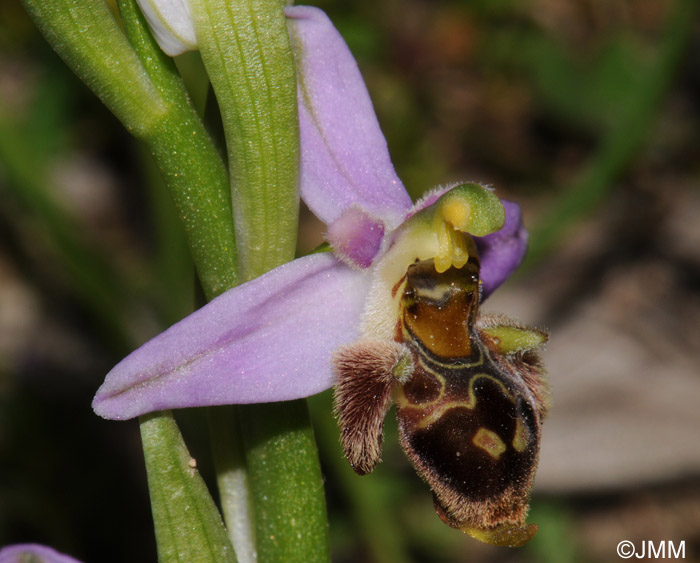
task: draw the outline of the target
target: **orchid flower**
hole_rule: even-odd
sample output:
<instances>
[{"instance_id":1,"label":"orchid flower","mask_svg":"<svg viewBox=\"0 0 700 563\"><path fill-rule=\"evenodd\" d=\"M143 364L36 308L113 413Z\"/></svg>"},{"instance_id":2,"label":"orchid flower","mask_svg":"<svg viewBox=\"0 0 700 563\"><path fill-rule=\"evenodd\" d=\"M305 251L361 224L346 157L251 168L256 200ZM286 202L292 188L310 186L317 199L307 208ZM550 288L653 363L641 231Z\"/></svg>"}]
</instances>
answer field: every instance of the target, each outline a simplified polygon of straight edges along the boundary
<instances>
[{"instance_id":1,"label":"orchid flower","mask_svg":"<svg viewBox=\"0 0 700 563\"><path fill-rule=\"evenodd\" d=\"M395 239L411 235L398 227L420 209L432 206L450 188L433 191L414 206L396 174L360 72L346 44L321 10L302 6L287 9L298 64L300 123L302 154L300 181L301 196L310 208L328 227L328 239L334 251L302 257L222 295L129 355L111 371L97 393L93 405L98 415L113 419L128 419L148 412L170 408L280 401L306 397L327 390L333 383L331 352L358 338L374 277ZM505 219L499 214L490 230L495 232L475 239L480 257L484 299L508 277L524 256L527 237L517 205L504 201ZM426 253L437 255L440 243L435 232Z\"/></svg>"},{"instance_id":2,"label":"orchid flower","mask_svg":"<svg viewBox=\"0 0 700 563\"><path fill-rule=\"evenodd\" d=\"M402 443L417 470L435 491L438 511L445 522L492 544L519 545L531 537L534 529L523 527L539 442L539 421L545 410L537 360L529 354L547 338L543 333L494 318L475 324L477 306L505 281L524 257L527 239L517 204L499 200L491 190L470 182L432 190L414 205L396 173L360 73L346 44L322 11L304 6L286 8L297 70L301 152L300 195L315 215L327 225L327 240L332 251L312 254L279 267L258 278L226 292L129 355L108 374L92 405L98 415L119 421L162 409L282 401L306 397L340 384L336 403L347 455L357 472L366 473L378 460L381 443L381 424L393 391L402 393L419 368L415 350L397 335L397 323L405 322L409 292L416 302L428 293L435 313L435 299L465 302L457 328L478 343L479 354L490 348L501 375L478 375L500 387L512 403L503 410L513 423L515 461L503 453L508 447L495 433L481 428L474 443L495 460L501 456L525 468L516 478L517 491L503 492L485 517L465 513L463 497L453 501L429 472L407 436ZM356 394L354 372L378 387L381 405ZM468 392L473 406L485 382L471 385ZM352 439L366 427L366 441ZM370 411L370 420L353 413ZM518 382L500 382L503 376ZM418 286L426 280L432 287Z\"/></svg>"},{"instance_id":3,"label":"orchid flower","mask_svg":"<svg viewBox=\"0 0 700 563\"><path fill-rule=\"evenodd\" d=\"M18 544L4 547L0 549L0 563L23 563L27 562L38 563L80 563L78 560L58 552L51 548L36 544Z\"/></svg>"}]
</instances>

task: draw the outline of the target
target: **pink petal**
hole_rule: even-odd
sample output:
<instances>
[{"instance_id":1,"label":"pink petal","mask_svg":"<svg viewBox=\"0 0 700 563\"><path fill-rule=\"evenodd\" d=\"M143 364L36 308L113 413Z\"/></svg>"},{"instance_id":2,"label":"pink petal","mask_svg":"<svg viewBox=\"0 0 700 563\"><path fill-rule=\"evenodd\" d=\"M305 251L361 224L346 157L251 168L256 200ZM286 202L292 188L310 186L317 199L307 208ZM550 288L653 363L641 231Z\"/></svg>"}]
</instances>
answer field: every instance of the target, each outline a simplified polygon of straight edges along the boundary
<instances>
[{"instance_id":1,"label":"pink petal","mask_svg":"<svg viewBox=\"0 0 700 563\"><path fill-rule=\"evenodd\" d=\"M411 208L411 200L397 176L391 162L386 142L378 124L370 99L355 60L341 36L324 13L316 8L303 6L285 8L285 12L290 22L291 37L297 65L301 144L301 163L300 180L301 196L314 213L327 224L331 223L346 209L354 204L395 226L405 210Z\"/></svg>"},{"instance_id":2,"label":"pink petal","mask_svg":"<svg viewBox=\"0 0 700 563\"><path fill-rule=\"evenodd\" d=\"M382 221L372 216L359 207L354 206L347 209L329 226L326 238L333 248L334 252L339 258L352 267L366 268L370 266L373 260L379 252L385 232L385 227Z\"/></svg>"},{"instance_id":3,"label":"pink petal","mask_svg":"<svg viewBox=\"0 0 700 563\"><path fill-rule=\"evenodd\" d=\"M26 562L37 563L79 563L78 560L60 553L51 548L36 544L18 544L5 547L0 550L0 563L22 563Z\"/></svg>"},{"instance_id":4,"label":"pink petal","mask_svg":"<svg viewBox=\"0 0 700 563\"><path fill-rule=\"evenodd\" d=\"M481 264L480 276L482 281L482 299L486 299L490 295L503 283L504 283L521 263L527 251L528 233L523 225L521 209L518 204L505 200L501 200L505 208L506 218L504 227L495 233L481 237L475 237L475 241L480 254Z\"/></svg>"},{"instance_id":5,"label":"pink petal","mask_svg":"<svg viewBox=\"0 0 700 563\"><path fill-rule=\"evenodd\" d=\"M152 411L173 408L282 401L309 396L329 388L333 382L330 359L333 350L357 338L357 329L368 287L368 277L341 264L333 255L327 253L308 256L284 265L250 282L230 290L133 352L111 371L97 393L92 406L96 413L106 418L127 419Z\"/></svg>"}]
</instances>

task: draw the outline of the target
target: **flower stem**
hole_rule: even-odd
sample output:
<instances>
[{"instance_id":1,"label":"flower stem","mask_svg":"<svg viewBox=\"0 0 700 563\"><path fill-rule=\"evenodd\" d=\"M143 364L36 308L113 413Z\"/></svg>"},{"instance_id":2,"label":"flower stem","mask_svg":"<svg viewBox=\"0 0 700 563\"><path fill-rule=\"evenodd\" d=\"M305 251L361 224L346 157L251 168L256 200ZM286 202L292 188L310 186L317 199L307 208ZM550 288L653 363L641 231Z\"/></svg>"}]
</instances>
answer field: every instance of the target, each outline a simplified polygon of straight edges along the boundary
<instances>
[{"instance_id":1,"label":"flower stem","mask_svg":"<svg viewBox=\"0 0 700 563\"><path fill-rule=\"evenodd\" d=\"M202 58L211 80L221 111L228 152L235 226L241 279L249 280L293 258L297 231L299 142L295 69L283 9L284 3L267 0L192 0L191 5ZM329 558L326 508L317 451L305 401L296 401L271 405L244 406L239 409L247 465L258 558L262 561L323 561Z\"/></svg>"},{"instance_id":2,"label":"flower stem","mask_svg":"<svg viewBox=\"0 0 700 563\"><path fill-rule=\"evenodd\" d=\"M218 512L196 467L196 461L191 458L171 413L166 411L141 416L141 431L154 519L159 562L209 562L213 563L236 562L236 556L230 543Z\"/></svg>"},{"instance_id":3,"label":"flower stem","mask_svg":"<svg viewBox=\"0 0 700 563\"><path fill-rule=\"evenodd\" d=\"M220 501L230 540L234 546L239 563L254 563L256 559L255 531L252 525L253 519L245 455L239 423L238 410L235 406L226 406L207 409L210 440L214 458Z\"/></svg>"},{"instance_id":4,"label":"flower stem","mask_svg":"<svg viewBox=\"0 0 700 563\"><path fill-rule=\"evenodd\" d=\"M328 525L322 479L313 430L310 423L306 401L301 401L244 406L240 408L250 487L255 514L258 560L265 563L300 561L311 563L329 561Z\"/></svg>"},{"instance_id":5,"label":"flower stem","mask_svg":"<svg viewBox=\"0 0 700 563\"><path fill-rule=\"evenodd\" d=\"M146 139L180 213L205 295L210 299L238 283L228 187L228 173L188 96L173 61L162 52L149 32L144 18L133 0L119 0L118 4L128 38L158 91L168 102L171 118ZM237 544L235 552L217 509L204 484L188 487L186 470L181 459L189 456L176 424L169 413L156 413L140 420L159 557L163 561L186 554L183 560L219 560L220 556L232 560L249 561L244 550ZM186 518L191 506L196 506L197 521L192 522ZM148 455L159 447L160 441L171 445L157 450L160 455ZM193 468L191 478L201 480ZM165 494L176 490L179 495ZM221 497L228 498L224 490Z\"/></svg>"}]
</instances>

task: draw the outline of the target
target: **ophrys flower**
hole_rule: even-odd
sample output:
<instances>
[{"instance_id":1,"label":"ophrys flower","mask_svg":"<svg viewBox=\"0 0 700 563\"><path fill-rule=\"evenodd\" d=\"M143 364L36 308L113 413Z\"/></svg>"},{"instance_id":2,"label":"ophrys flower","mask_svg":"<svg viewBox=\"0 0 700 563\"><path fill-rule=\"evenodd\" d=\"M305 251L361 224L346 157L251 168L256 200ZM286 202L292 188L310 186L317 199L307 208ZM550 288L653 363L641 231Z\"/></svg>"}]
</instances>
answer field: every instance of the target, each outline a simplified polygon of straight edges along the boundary
<instances>
[{"instance_id":1,"label":"ophrys flower","mask_svg":"<svg viewBox=\"0 0 700 563\"><path fill-rule=\"evenodd\" d=\"M517 205L500 201L489 189L470 183L433 190L414 206L395 172L357 65L342 39L321 11L307 7L287 8L297 67L301 147L300 194L312 211L328 225L327 238L334 252L316 254L295 260L222 295L132 353L110 372L94 400L95 411L106 418L124 419L167 408L279 401L305 397L330 388L339 377L339 415L347 456L361 472L371 469L352 460L369 456L371 465L378 460L381 422L393 392L401 414L413 409L410 389L428 373L438 374L439 397L448 396L450 380L463 378L462 395L447 402L462 409L457 417L474 419L467 442L506 467L500 474L518 494L489 503L504 491L484 486L478 501L457 486L447 485L458 498L451 505L439 485L448 481L449 467L432 475L426 467L453 463L436 455L419 457L410 435L442 420L448 408L433 404L422 411L431 419L417 430L404 422L402 442L411 460L436 493L443 520L491 543L518 544L534 533L522 527L539 444L539 420L544 411L538 367L532 351L544 341L543 334L499 319L477 321L478 304L509 276L524 254L527 238ZM383 400L371 410L372 420L347 414L372 404L372 397L362 391L361 381L379 389ZM369 423L374 429L373 438L358 446L347 439ZM490 426L500 417L516 421L502 433ZM465 518L460 505L479 511L480 518ZM440 345L446 327L452 327L448 344ZM481 411L493 412L491 421ZM473 370L488 363L486 371Z\"/></svg>"}]
</instances>

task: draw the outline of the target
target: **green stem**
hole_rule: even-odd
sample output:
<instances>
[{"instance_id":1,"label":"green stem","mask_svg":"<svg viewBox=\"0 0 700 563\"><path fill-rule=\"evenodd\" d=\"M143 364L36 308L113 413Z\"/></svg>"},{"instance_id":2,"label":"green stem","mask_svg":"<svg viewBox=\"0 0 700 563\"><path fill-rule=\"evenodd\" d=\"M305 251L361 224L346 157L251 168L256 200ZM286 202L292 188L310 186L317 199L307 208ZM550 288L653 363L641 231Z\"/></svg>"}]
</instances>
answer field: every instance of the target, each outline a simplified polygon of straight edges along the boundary
<instances>
[{"instance_id":1,"label":"green stem","mask_svg":"<svg viewBox=\"0 0 700 563\"><path fill-rule=\"evenodd\" d=\"M531 266L547 254L570 225L589 212L614 186L615 179L619 176L647 138L647 134L653 122L658 107L674 76L674 72L692 31L700 5L696 0L679 0L666 26L665 36L660 48L657 60L651 71L647 73L644 87L630 91L628 109L601 144L587 166L532 234L526 265Z\"/></svg>"},{"instance_id":2,"label":"green stem","mask_svg":"<svg viewBox=\"0 0 700 563\"><path fill-rule=\"evenodd\" d=\"M133 0L119 0L119 7L128 37L145 69L158 91L168 103L169 118L161 122L158 128L144 138L160 169L184 224L190 247L205 294L209 300L237 283L237 274L227 171L188 96L173 61L162 53L149 31L143 16ZM159 557L162 562L186 554L182 560L218 561L223 556L235 561L236 556L218 511L204 486L190 487L183 480L183 464L179 459L189 455L175 423L168 413L157 413L141 420L143 448L146 453L160 446L158 441L169 440L170 447L162 449L159 456L146 456L146 461ZM196 526L191 525L192 515L184 514L192 506L198 506ZM165 495L162 490L165 485L182 492L177 497ZM146 431L150 425L157 425L158 432Z\"/></svg>"},{"instance_id":3,"label":"green stem","mask_svg":"<svg viewBox=\"0 0 700 563\"><path fill-rule=\"evenodd\" d=\"M225 2L218 0L192 0L192 7L201 54L220 106L228 150L231 189L241 280L247 281L293 258L298 221L298 195L297 184L299 154L298 125L294 63L281 4L270 0L241 0Z\"/></svg>"},{"instance_id":4,"label":"green stem","mask_svg":"<svg viewBox=\"0 0 700 563\"><path fill-rule=\"evenodd\" d=\"M329 561L328 526L322 479L313 430L310 425L308 409L305 401L257 405L240 406L242 431L245 443L251 493L255 514L258 560L268 563L298 561L308 563Z\"/></svg>"},{"instance_id":5,"label":"green stem","mask_svg":"<svg viewBox=\"0 0 700 563\"><path fill-rule=\"evenodd\" d=\"M220 107L228 151L234 218L238 248L241 280L249 280L294 257L298 210L297 184L299 144L294 63L281 2L266 0L193 0L191 4L200 50ZM240 409L258 556L260 561L321 561L329 558L326 509L317 451L305 401L246 407Z\"/></svg>"},{"instance_id":6,"label":"green stem","mask_svg":"<svg viewBox=\"0 0 700 563\"><path fill-rule=\"evenodd\" d=\"M219 514L196 467L196 461L192 459L182 439L177 425L170 411L148 414L139 419L153 512L159 561L163 562L202 563L236 562L236 556L230 543Z\"/></svg>"},{"instance_id":7,"label":"green stem","mask_svg":"<svg viewBox=\"0 0 700 563\"><path fill-rule=\"evenodd\" d=\"M216 472L218 490L224 518L227 525L229 537L234 546L240 563L254 563L256 559L256 548L254 530L252 526L253 519L245 455L242 443L237 408L232 406L208 408L208 418L210 438Z\"/></svg>"}]
</instances>

